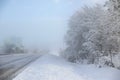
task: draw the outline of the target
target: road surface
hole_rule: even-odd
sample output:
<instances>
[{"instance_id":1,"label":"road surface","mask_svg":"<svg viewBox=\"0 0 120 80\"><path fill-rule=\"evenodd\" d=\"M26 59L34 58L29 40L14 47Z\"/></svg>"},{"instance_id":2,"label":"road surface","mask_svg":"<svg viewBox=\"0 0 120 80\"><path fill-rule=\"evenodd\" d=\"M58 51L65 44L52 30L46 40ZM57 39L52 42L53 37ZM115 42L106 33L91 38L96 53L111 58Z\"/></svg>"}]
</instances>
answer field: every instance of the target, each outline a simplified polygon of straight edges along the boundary
<instances>
[{"instance_id":1,"label":"road surface","mask_svg":"<svg viewBox=\"0 0 120 80\"><path fill-rule=\"evenodd\" d=\"M40 54L12 54L10 55L0 55L0 80L11 80L18 74L28 65L32 62L36 60L36 59L40 57Z\"/></svg>"}]
</instances>

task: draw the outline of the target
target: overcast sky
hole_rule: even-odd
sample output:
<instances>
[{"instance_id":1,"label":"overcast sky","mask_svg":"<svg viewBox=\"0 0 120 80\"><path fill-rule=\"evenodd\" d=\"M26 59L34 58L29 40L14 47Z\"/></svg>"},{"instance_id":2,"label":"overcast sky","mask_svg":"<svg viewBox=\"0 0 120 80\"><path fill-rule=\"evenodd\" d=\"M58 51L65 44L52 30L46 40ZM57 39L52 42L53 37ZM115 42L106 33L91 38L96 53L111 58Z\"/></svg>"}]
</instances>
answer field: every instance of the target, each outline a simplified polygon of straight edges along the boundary
<instances>
[{"instance_id":1,"label":"overcast sky","mask_svg":"<svg viewBox=\"0 0 120 80\"><path fill-rule=\"evenodd\" d=\"M0 16L0 41L2 44L3 40L16 36L21 38L27 47L28 46L39 46L43 45L54 49L54 48L58 47L56 48L62 47L64 43L63 42L64 35L67 29L67 26L68 20L73 13L78 10L85 5L89 6L93 6L97 3L102 4L107 0L0 0L6 2L0 2L2 4L0 10L1 11Z\"/></svg>"}]
</instances>

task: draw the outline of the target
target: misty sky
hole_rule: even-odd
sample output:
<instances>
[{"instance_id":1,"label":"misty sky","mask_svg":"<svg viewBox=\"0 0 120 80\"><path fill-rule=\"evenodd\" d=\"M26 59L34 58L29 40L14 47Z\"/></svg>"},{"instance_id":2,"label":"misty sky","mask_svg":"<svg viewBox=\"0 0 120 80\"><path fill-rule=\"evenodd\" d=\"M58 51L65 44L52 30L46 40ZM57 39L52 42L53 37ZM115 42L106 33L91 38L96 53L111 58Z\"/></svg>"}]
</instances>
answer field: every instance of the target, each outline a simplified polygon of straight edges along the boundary
<instances>
[{"instance_id":1,"label":"misty sky","mask_svg":"<svg viewBox=\"0 0 120 80\"><path fill-rule=\"evenodd\" d=\"M64 43L63 42L64 35L67 29L67 26L68 20L73 13L78 10L85 5L90 6L94 6L96 2L97 3L102 4L106 1L104 0L2 0L6 2L1 2L0 11L0 43L4 42L2 41L11 37L20 37L23 41L23 43L27 46L44 46L42 45L52 48L57 48L62 47Z\"/></svg>"}]
</instances>

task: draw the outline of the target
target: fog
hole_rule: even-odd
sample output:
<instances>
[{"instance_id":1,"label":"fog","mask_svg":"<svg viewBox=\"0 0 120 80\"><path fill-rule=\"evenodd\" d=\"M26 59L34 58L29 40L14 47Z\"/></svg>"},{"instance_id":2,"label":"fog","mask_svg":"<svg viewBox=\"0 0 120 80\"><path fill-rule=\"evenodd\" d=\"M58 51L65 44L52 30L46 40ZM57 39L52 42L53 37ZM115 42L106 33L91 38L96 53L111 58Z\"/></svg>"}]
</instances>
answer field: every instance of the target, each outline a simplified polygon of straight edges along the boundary
<instances>
[{"instance_id":1,"label":"fog","mask_svg":"<svg viewBox=\"0 0 120 80\"><path fill-rule=\"evenodd\" d=\"M1 9L0 16L0 37L1 35L0 42L1 44L6 40L13 37L18 37L22 39L22 41L26 47L42 47L52 49L54 50L55 49L63 48L65 45L64 40L64 36L66 32L67 28L67 24L70 17L74 12L81 8L85 5L90 6L94 6L96 2L97 3L103 4L105 0L66 0L1 0L1 6L0 11Z\"/></svg>"}]
</instances>

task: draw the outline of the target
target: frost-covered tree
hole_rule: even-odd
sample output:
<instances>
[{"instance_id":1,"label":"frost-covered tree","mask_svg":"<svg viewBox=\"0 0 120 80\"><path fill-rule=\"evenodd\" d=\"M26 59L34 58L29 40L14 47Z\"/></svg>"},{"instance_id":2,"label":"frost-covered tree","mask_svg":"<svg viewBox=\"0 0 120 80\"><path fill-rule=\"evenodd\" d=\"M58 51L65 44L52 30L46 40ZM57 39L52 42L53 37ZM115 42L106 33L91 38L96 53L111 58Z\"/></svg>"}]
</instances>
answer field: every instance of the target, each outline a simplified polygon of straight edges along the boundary
<instances>
[{"instance_id":1,"label":"frost-covered tree","mask_svg":"<svg viewBox=\"0 0 120 80\"><path fill-rule=\"evenodd\" d=\"M68 31L65 39L66 39L67 48L66 49L64 52L64 56L66 56L68 60L72 61L73 62L82 62L87 61L87 63L97 63L97 64L101 62L101 60L103 60L105 61L101 63L111 66L115 67L114 66L113 57L120 52L120 37L119 39L120 33L120 13L120 9L119 4L120 6L120 0L109 0L106 5L107 6L107 10L105 7L105 9L99 6L93 7L94 8L84 7L82 11L79 11L74 14L70 19L69 24L69 29Z\"/></svg>"},{"instance_id":2,"label":"frost-covered tree","mask_svg":"<svg viewBox=\"0 0 120 80\"><path fill-rule=\"evenodd\" d=\"M120 13L120 0L110 0L106 2L106 7L107 5L108 10L116 15L120 15L119 11Z\"/></svg>"},{"instance_id":3,"label":"frost-covered tree","mask_svg":"<svg viewBox=\"0 0 120 80\"><path fill-rule=\"evenodd\" d=\"M104 10L99 6L97 6L93 8L85 7L84 7L82 11L78 12L75 13L71 18L69 24L69 29L67 33L66 40L67 46L68 46L65 52L65 54L69 54L67 55L68 57L71 61L75 61L81 59L85 59L89 57L90 59L90 55L94 60L95 55L91 53L93 53L98 52L97 47L98 49L97 41L100 44L99 40L100 41L99 37L100 38L103 36L98 36L100 33L100 31L98 31L98 27L101 26L100 21L101 23L101 19L104 14ZM95 45L95 40L93 39L96 39L96 43ZM93 59L92 64L94 61ZM102 32L101 33L102 35Z\"/></svg>"},{"instance_id":4,"label":"frost-covered tree","mask_svg":"<svg viewBox=\"0 0 120 80\"><path fill-rule=\"evenodd\" d=\"M120 37L119 39L120 33L120 22L119 24L120 20L120 0L109 0L106 5L107 5L108 10L105 11L108 13L107 18L106 20L108 20L103 24L107 26L105 27L109 27L106 29L106 33L108 37L106 40L104 49L106 49L103 51L106 51L107 55L111 56L110 57L110 61L112 65L114 63L112 58L113 58L114 55L119 53L120 49L120 45L119 47L120 43Z\"/></svg>"}]
</instances>

